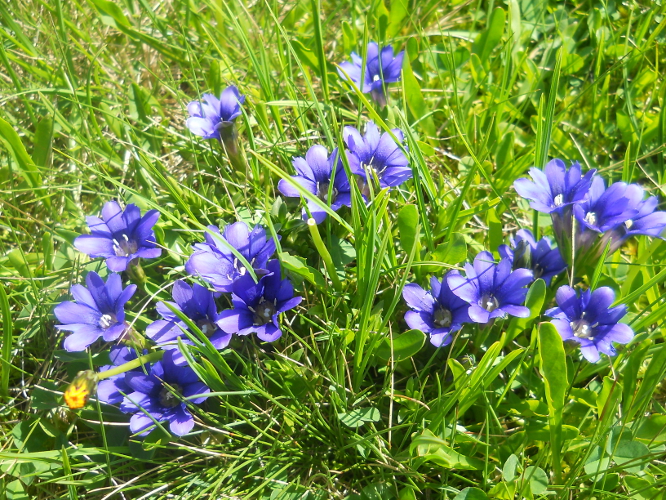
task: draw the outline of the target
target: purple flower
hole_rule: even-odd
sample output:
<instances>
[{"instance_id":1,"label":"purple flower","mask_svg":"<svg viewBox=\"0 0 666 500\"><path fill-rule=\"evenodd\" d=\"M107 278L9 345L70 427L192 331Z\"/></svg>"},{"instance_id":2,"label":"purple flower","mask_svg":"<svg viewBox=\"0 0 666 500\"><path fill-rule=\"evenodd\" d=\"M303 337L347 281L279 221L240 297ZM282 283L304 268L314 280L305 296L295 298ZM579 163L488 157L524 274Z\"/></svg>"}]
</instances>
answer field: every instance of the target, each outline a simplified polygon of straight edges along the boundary
<instances>
[{"instance_id":1,"label":"purple flower","mask_svg":"<svg viewBox=\"0 0 666 500\"><path fill-rule=\"evenodd\" d=\"M515 238L511 238L511 246L505 245L500 245L498 251L502 259L508 259L512 264L512 269L526 268L532 270L534 279L543 279L549 286L553 276L557 275L566 269L566 264L560 254L558 249L553 249L549 240L544 237L537 243L531 231L526 229L522 229L516 232Z\"/></svg>"},{"instance_id":2,"label":"purple flower","mask_svg":"<svg viewBox=\"0 0 666 500\"><path fill-rule=\"evenodd\" d=\"M635 335L629 326L618 322L626 313L626 305L610 307L615 299L614 291L608 287L601 287L592 292L585 290L578 298L575 290L568 286L563 286L558 289L556 296L558 307L547 310L544 314L553 318L552 322L563 339L579 343L584 358L593 363L599 361L601 352L611 357L617 352L611 343L627 344Z\"/></svg>"},{"instance_id":3,"label":"purple flower","mask_svg":"<svg viewBox=\"0 0 666 500\"><path fill-rule=\"evenodd\" d=\"M329 156L326 148L320 145L314 145L307 151L305 159L299 156L293 160L293 164L299 175L291 176L302 188L314 195L325 203L330 204L331 210L336 211L343 206L351 206L351 197L349 181L336 147ZM278 182L278 189L285 197L300 197L300 192L287 181L283 179ZM326 219L327 213L317 204L309 199L307 204L312 216L318 224ZM309 218L304 208L303 213L303 219ZM329 200L329 191L331 196Z\"/></svg>"},{"instance_id":4,"label":"purple flower","mask_svg":"<svg viewBox=\"0 0 666 500\"><path fill-rule=\"evenodd\" d=\"M405 315L405 320L410 328L417 329L429 334L431 343L437 347L445 346L451 343L453 332L460 330L463 323L472 322L468 314L469 304L451 292L447 280L447 276L457 272L451 270L440 282L435 276L430 279L431 291L426 292L419 285L412 283L406 285L403 290L403 297L411 309Z\"/></svg>"},{"instance_id":5,"label":"purple flower","mask_svg":"<svg viewBox=\"0 0 666 500\"><path fill-rule=\"evenodd\" d=\"M153 228L159 217L158 210L149 210L142 218L139 208L133 204L129 204L123 212L117 201L109 201L102 207L102 219L92 216L86 218L91 234L78 236L74 242L74 246L80 251L87 254L92 258L104 257L109 270L116 272L125 271L132 260L139 258L156 258L161 255L162 249L156 247L155 237Z\"/></svg>"},{"instance_id":6,"label":"purple flower","mask_svg":"<svg viewBox=\"0 0 666 500\"><path fill-rule=\"evenodd\" d=\"M469 304L468 314L472 321L483 324L487 323L494 318L503 317L507 314L524 318L529 316L530 312L528 308L523 305L528 291L526 287L533 279L533 272L527 269L518 269L512 272L512 262L507 259L502 259L499 263L495 263L491 252L483 251L476 256L473 265L465 264L466 277L456 273L449 273L447 280L451 291Z\"/></svg>"},{"instance_id":7,"label":"purple flower","mask_svg":"<svg viewBox=\"0 0 666 500\"><path fill-rule=\"evenodd\" d=\"M408 164L408 159L398 145L388 133L380 134L379 130L375 123L371 121L367 123L365 135L362 137L356 128L349 126L344 127L344 139L349 150L347 154L351 172L364 178L366 184L372 182L372 176L368 177L368 171L374 172L379 180L381 188L398 186L412 177L412 171ZM398 129L392 129L393 133L401 143L404 139L402 131Z\"/></svg>"},{"instance_id":8,"label":"purple flower","mask_svg":"<svg viewBox=\"0 0 666 500\"><path fill-rule=\"evenodd\" d=\"M194 284L192 288L182 280L177 280L174 284L172 291L172 296L175 302L169 302L172 306L181 311L196 324L203 334L209 337L211 344L220 351L228 346L232 335L224 332L216 325L219 316L216 306L213 293L199 284ZM173 361L178 366L186 365L186 360L178 348L177 338L182 337L181 342L192 345L191 341L187 339L183 331L188 329L187 325L163 303L158 303L156 309L164 319L153 322L146 329L146 335L164 349L169 350L174 350Z\"/></svg>"},{"instance_id":9,"label":"purple flower","mask_svg":"<svg viewBox=\"0 0 666 500\"><path fill-rule=\"evenodd\" d=\"M234 86L229 86L222 93L219 99L211 94L203 94L202 98L203 102L195 101L189 103L187 107L190 117L185 124L193 134L200 136L206 139L221 139L220 133L220 129L224 127L232 127L234 121L241 113L241 106L245 100L245 96L240 95L238 89Z\"/></svg>"},{"instance_id":10,"label":"purple flower","mask_svg":"<svg viewBox=\"0 0 666 500\"><path fill-rule=\"evenodd\" d=\"M531 201L530 205L533 209L543 213L562 212L563 208L577 202L583 201L587 195L596 170L592 169L581 177L581 168L579 162L574 162L568 170L562 160L553 159L545 167L544 171L534 167L529 170L533 181L523 178L516 180L514 186L519 195Z\"/></svg>"},{"instance_id":11,"label":"purple flower","mask_svg":"<svg viewBox=\"0 0 666 500\"><path fill-rule=\"evenodd\" d=\"M64 340L64 346L67 351L82 351L101 337L108 342L118 339L126 330L128 326L125 321L124 305L132 296L136 289L136 285L130 285L123 290L120 275L113 273L109 275L106 284L96 272L89 272L86 277L87 288L79 284L73 285L70 291L76 302L62 302L55 307L54 312L56 318L63 324L55 325L57 329L73 332Z\"/></svg>"},{"instance_id":12,"label":"purple flower","mask_svg":"<svg viewBox=\"0 0 666 500\"><path fill-rule=\"evenodd\" d=\"M394 58L393 46L389 45L383 48L380 55L378 44L370 41L367 48L365 72L364 70L362 57L354 52L351 53L352 62L344 62L340 64L339 75L346 79L345 72L348 76L363 93L370 93L375 101L382 107L386 105L385 88L386 84L400 81L404 55L403 50Z\"/></svg>"},{"instance_id":13,"label":"purple flower","mask_svg":"<svg viewBox=\"0 0 666 500\"><path fill-rule=\"evenodd\" d=\"M592 181L587 198L575 204L573 209L575 217L581 225L597 233L602 233L611 229L636 216L638 208L630 205L631 199L642 198L643 191L638 185L628 185L623 182L614 183L606 189L604 179L596 176Z\"/></svg>"},{"instance_id":14,"label":"purple flower","mask_svg":"<svg viewBox=\"0 0 666 500\"><path fill-rule=\"evenodd\" d=\"M125 382L125 376L127 372L125 372L100 381L97 387L97 395L99 400L108 404L118 404L122 402L124 394L128 394L133 391ZM112 364L100 367L100 373L121 365L138 358L136 349L116 345L111 348L109 355Z\"/></svg>"},{"instance_id":15,"label":"purple flower","mask_svg":"<svg viewBox=\"0 0 666 500\"><path fill-rule=\"evenodd\" d=\"M244 275L234 282L233 287L232 301L234 309L222 311L217 324L224 332L246 335L255 332L260 339L269 342L273 342L282 336L278 321L279 314L295 307L301 302L302 297L298 296L294 297L294 291L291 282L287 279L282 280L279 261L273 260L268 263L268 274L255 283L250 275Z\"/></svg>"},{"instance_id":16,"label":"purple flower","mask_svg":"<svg viewBox=\"0 0 666 500\"><path fill-rule=\"evenodd\" d=\"M266 263L276 250L276 244L272 238L267 239L265 229L257 224L251 232L245 222L237 222L226 226L222 234L217 226L208 226L208 230L214 234L206 232L205 237L206 243L194 244L195 250L185 265L185 271L191 275L199 275L213 286L218 292L231 292L233 281L248 271L230 249L231 246L242 255L258 274L265 274Z\"/></svg>"},{"instance_id":17,"label":"purple flower","mask_svg":"<svg viewBox=\"0 0 666 500\"><path fill-rule=\"evenodd\" d=\"M130 431L143 436L149 433L149 428L155 425L154 421L161 422L168 422L171 432L179 437L191 431L194 425L194 420L183 399L196 395L204 395L187 401L192 404L199 404L207 398L206 394L211 391L204 383L200 381L194 371L187 366L175 366L172 357L173 351L166 351L162 360L153 364L146 375L143 371L126 372L124 382L133 392L128 393L121 405L121 411L134 414L130 420Z\"/></svg>"}]
</instances>

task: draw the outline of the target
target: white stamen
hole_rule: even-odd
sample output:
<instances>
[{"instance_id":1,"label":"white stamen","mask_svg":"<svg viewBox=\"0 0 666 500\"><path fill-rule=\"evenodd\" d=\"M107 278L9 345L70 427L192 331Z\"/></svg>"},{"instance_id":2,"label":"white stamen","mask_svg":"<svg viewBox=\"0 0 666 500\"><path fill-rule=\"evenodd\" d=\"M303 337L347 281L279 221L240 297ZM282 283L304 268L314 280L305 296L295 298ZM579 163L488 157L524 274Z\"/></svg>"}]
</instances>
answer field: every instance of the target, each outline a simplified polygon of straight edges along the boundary
<instances>
[{"instance_id":1,"label":"white stamen","mask_svg":"<svg viewBox=\"0 0 666 500\"><path fill-rule=\"evenodd\" d=\"M624 222L625 225L627 230L631 229L634 223L633 220L630 219Z\"/></svg>"},{"instance_id":2,"label":"white stamen","mask_svg":"<svg viewBox=\"0 0 666 500\"><path fill-rule=\"evenodd\" d=\"M380 77L377 73L375 76L374 74L373 81L374 82L379 81L380 79Z\"/></svg>"},{"instance_id":3,"label":"white stamen","mask_svg":"<svg viewBox=\"0 0 666 500\"><path fill-rule=\"evenodd\" d=\"M563 194L558 194L554 199L554 205L558 207L562 205L563 201Z\"/></svg>"},{"instance_id":4,"label":"white stamen","mask_svg":"<svg viewBox=\"0 0 666 500\"><path fill-rule=\"evenodd\" d=\"M98 325L103 329L108 329L113 323L113 318L112 316L108 314L104 314L99 320Z\"/></svg>"},{"instance_id":5,"label":"white stamen","mask_svg":"<svg viewBox=\"0 0 666 500\"><path fill-rule=\"evenodd\" d=\"M591 225L596 225L597 221L597 217L595 212L590 212L585 216L584 221Z\"/></svg>"}]
</instances>

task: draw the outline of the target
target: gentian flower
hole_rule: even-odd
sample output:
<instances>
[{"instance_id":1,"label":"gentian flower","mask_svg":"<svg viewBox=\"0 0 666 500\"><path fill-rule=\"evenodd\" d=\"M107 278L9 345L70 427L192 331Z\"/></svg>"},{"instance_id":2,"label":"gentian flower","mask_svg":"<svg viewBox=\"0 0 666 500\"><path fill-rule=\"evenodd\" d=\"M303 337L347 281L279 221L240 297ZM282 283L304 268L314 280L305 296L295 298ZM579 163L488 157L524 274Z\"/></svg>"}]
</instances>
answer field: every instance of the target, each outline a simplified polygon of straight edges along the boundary
<instances>
[{"instance_id":1,"label":"gentian flower","mask_svg":"<svg viewBox=\"0 0 666 500\"><path fill-rule=\"evenodd\" d=\"M502 259L499 263L495 263L491 252L483 251L476 256L473 265L465 264L466 277L456 273L450 273L447 278L448 284L452 292L469 304L468 314L472 321L482 324L486 324L491 320L499 317L503 317L507 314L524 318L529 316L530 312L528 308L523 305L528 291L525 287L534 280L532 271L527 269L517 269L512 272L512 262L507 259Z\"/></svg>"},{"instance_id":2,"label":"gentian flower","mask_svg":"<svg viewBox=\"0 0 666 500\"><path fill-rule=\"evenodd\" d=\"M608 287L601 287L591 292L587 290L582 292L578 298L575 290L568 286L561 286L556 293L557 307L547 310L544 314L553 318L552 322L564 340L579 343L584 358L593 363L599 361L601 352L611 357L617 352L611 343L627 344L635 335L629 326L618 322L626 313L627 309L625 305L610 307L615 299L614 291Z\"/></svg>"},{"instance_id":3,"label":"gentian flower","mask_svg":"<svg viewBox=\"0 0 666 500\"><path fill-rule=\"evenodd\" d=\"M451 292L446 276L457 272L451 271L439 281L435 276L430 279L431 291L427 292L417 284L413 283L407 284L403 290L403 297L411 309L405 315L405 320L410 328L417 329L430 335L430 342L437 347L445 346L451 343L453 332L460 330L463 323L472 322L468 314L469 304Z\"/></svg>"},{"instance_id":4,"label":"gentian flower","mask_svg":"<svg viewBox=\"0 0 666 500\"><path fill-rule=\"evenodd\" d=\"M172 357L173 351L166 351L163 358L152 365L146 374L142 371L132 371L125 374L125 382L133 392L128 393L124 398L120 408L124 413L133 413L130 422L130 429L132 433L138 433L143 436L149 433L147 429L154 425L154 421L161 422L168 422L171 432L179 437L191 431L194 425L194 420L185 403L181 399L201 394L202 396L187 400L192 404L201 404L207 397L207 393L211 391L204 383L200 381L194 371L187 366L175 366Z\"/></svg>"},{"instance_id":5,"label":"gentian flower","mask_svg":"<svg viewBox=\"0 0 666 500\"><path fill-rule=\"evenodd\" d=\"M535 280L541 278L549 286L552 278L566 269L566 264L560 254L558 249L553 249L549 240L545 237L536 242L532 232L526 229L521 229L516 232L515 238L511 238L511 246L505 245L499 245L498 252L502 259L508 259L512 264L512 269L526 268L533 270L533 277Z\"/></svg>"},{"instance_id":6,"label":"gentian flower","mask_svg":"<svg viewBox=\"0 0 666 500\"><path fill-rule=\"evenodd\" d=\"M187 109L190 116L187 120L186 125L193 134L200 136L206 139L215 139L222 140L220 133L221 129L229 128L233 128L234 121L241 113L241 106L245 100L245 96L240 95L238 89L234 86L229 86L222 93L219 99L211 94L203 94L202 98L203 102L195 101L191 102L187 105Z\"/></svg>"},{"instance_id":7,"label":"gentian flower","mask_svg":"<svg viewBox=\"0 0 666 500\"><path fill-rule=\"evenodd\" d=\"M55 325L57 329L73 332L64 340L64 346L67 351L82 351L101 337L107 342L116 340L126 332L128 325L125 321L124 306L136 291L136 285L130 285L123 290L120 274L109 274L106 284L99 275L92 271L87 274L86 279L87 288L79 284L73 285L70 291L76 302L62 302L55 307L54 312L56 318L63 324Z\"/></svg>"},{"instance_id":8,"label":"gentian flower","mask_svg":"<svg viewBox=\"0 0 666 500\"><path fill-rule=\"evenodd\" d=\"M108 404L118 404L122 402L125 394L131 393L132 389L125 382L125 376L127 372L125 372L100 381L97 386L97 396L99 400ZM138 358L137 351L129 347L116 345L112 347L109 353L109 357L111 361L111 365L107 365L100 367L100 372L104 372Z\"/></svg>"},{"instance_id":9,"label":"gentian flower","mask_svg":"<svg viewBox=\"0 0 666 500\"><path fill-rule=\"evenodd\" d=\"M273 260L268 263L267 269L270 272L255 283L250 275L244 275L233 283L232 292L232 301L234 309L222 311L217 324L224 332L246 335L255 332L260 339L270 343L276 340L283 334L279 327L278 318L280 314L297 306L303 298L299 296L294 297L294 291L291 282L287 279L282 280L279 261Z\"/></svg>"},{"instance_id":10,"label":"gentian flower","mask_svg":"<svg viewBox=\"0 0 666 500\"><path fill-rule=\"evenodd\" d=\"M347 155L351 171L365 180L366 185L372 181L372 176L368 177L366 170L373 171L378 177L381 188L398 186L412 177L412 171L408 164L408 159L398 145L388 133L380 134L379 130L375 123L371 121L366 124L366 134L362 137L357 129L351 126L344 127L343 136L348 149ZM403 133L398 129L392 129L393 133L401 143L404 138Z\"/></svg>"},{"instance_id":11,"label":"gentian flower","mask_svg":"<svg viewBox=\"0 0 666 500\"><path fill-rule=\"evenodd\" d=\"M346 78L345 73L363 93L371 93L373 99L382 107L386 105L385 88L386 84L400 81L404 55L404 51L400 51L394 59L392 46L388 45L382 49L380 54L378 45L374 42L370 42L367 49L365 70L363 66L363 58L354 52L351 53L352 62L344 62L340 64L339 74L342 78Z\"/></svg>"},{"instance_id":12,"label":"gentian flower","mask_svg":"<svg viewBox=\"0 0 666 500\"><path fill-rule=\"evenodd\" d=\"M534 167L530 169L531 181L525 178L521 178L515 181L514 186L519 195L531 201L530 205L534 210L545 213L561 212L565 207L584 200L588 193L593 177L596 172L594 168L581 177L581 168L579 162L574 162L568 170L562 160L553 159L545 167L544 171Z\"/></svg>"},{"instance_id":13,"label":"gentian flower","mask_svg":"<svg viewBox=\"0 0 666 500\"><path fill-rule=\"evenodd\" d=\"M177 280L174 284L172 291L172 296L175 302L168 302L175 308L181 311L197 325L201 332L205 334L216 349L221 350L227 347L231 339L232 335L222 331L215 323L219 318L213 293L199 284L195 284L191 287L182 280ZM156 309L164 319L153 322L146 329L146 335L164 349L174 350L173 361L178 366L186 365L186 360L178 348L177 338L182 336L181 341L186 344L193 344L182 331L188 329L187 325L170 309L163 303L158 303Z\"/></svg>"},{"instance_id":14,"label":"gentian flower","mask_svg":"<svg viewBox=\"0 0 666 500\"><path fill-rule=\"evenodd\" d=\"M314 195L325 203L330 204L331 210L336 211L343 206L351 206L351 200L350 185L337 148L334 148L330 156L326 148L320 145L314 145L308 151L305 158L297 157L292 162L299 175L292 176L293 180L306 190ZM300 197L300 193L288 181L281 179L278 184L278 189L285 197ZM318 224L326 219L327 213L309 198L307 204L312 216ZM304 208L303 213L303 219L307 221L308 215ZM329 191L332 196L329 201Z\"/></svg>"},{"instance_id":15,"label":"gentian flower","mask_svg":"<svg viewBox=\"0 0 666 500\"><path fill-rule=\"evenodd\" d=\"M116 272L125 271L132 260L139 258L158 258L161 254L162 250L156 246L155 237L153 227L159 218L159 211L150 209L142 218L139 208L133 204L129 204L123 212L117 201L109 201L102 207L102 219L92 216L85 218L92 234L79 236L74 240L74 245L77 249L93 258L104 257L109 270Z\"/></svg>"},{"instance_id":16,"label":"gentian flower","mask_svg":"<svg viewBox=\"0 0 666 500\"><path fill-rule=\"evenodd\" d=\"M265 274L266 263L276 250L276 244L272 237L267 240L264 228L257 224L251 232L245 222L237 222L226 226L222 234L217 226L208 226L208 230L215 234L205 233L206 243L202 243L193 245L195 250L185 265L185 271L191 275L199 275L211 284L215 290L222 292L232 292L232 284L235 279L245 274L247 270L230 249L231 246L242 255L259 275Z\"/></svg>"}]
</instances>

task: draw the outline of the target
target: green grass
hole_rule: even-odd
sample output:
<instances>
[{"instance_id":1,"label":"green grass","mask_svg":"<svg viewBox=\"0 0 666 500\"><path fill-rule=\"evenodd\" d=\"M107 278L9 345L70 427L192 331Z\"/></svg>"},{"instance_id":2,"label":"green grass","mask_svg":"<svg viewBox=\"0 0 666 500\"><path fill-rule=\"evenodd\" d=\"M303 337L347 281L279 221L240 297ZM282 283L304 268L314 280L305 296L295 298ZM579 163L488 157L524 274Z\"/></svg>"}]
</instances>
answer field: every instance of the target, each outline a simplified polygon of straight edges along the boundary
<instances>
[{"instance_id":1,"label":"green grass","mask_svg":"<svg viewBox=\"0 0 666 500\"><path fill-rule=\"evenodd\" d=\"M553 303L554 290L532 286L530 320L509 319L481 332L468 324L450 348L436 349L405 325L401 287L457 267L483 249L493 250L520 227L550 233L550 221L533 213L510 186L531 167L556 156L598 169L609 180L635 182L664 199L666 5L656 1L483 1L396 0L284 1L10 0L0 5L0 304L3 317L0 386L0 499L319 498L452 498L469 486L466 498L664 499L666 438L664 313L665 245L658 240L637 239L601 263L594 281L614 288L630 308L629 321L638 335L617 357L591 366L538 322L542 310ZM85 218L113 198L161 211L157 239L167 250L159 260L143 262L149 281L128 308L139 332L156 317L154 303L170 298L165 286L185 276L183 265L206 224L225 225L236 220L259 223L281 236L279 256L304 301L283 319L283 337L273 345L238 337L220 354L204 342L192 349L197 371L217 395L193 410L198 426L183 440L157 430L145 439L129 436L126 414L95 401L79 412L63 407L62 392L77 371L106 364L104 351L75 355L62 350L63 336L54 329L53 308L88 271L105 272L106 266L75 251L72 240L86 231ZM298 201L279 197L277 181L294 172L290 161L314 144L343 148L342 126L364 124L369 119L404 131L415 180L330 217L317 229L334 265L327 267L301 217ZM217 93L233 83L248 97L238 127L246 166L233 168L218 144L192 136L185 127L186 105L207 90ZM392 85L389 106L381 111L340 80L335 65L372 40L407 50L402 83Z\"/></svg>"}]
</instances>

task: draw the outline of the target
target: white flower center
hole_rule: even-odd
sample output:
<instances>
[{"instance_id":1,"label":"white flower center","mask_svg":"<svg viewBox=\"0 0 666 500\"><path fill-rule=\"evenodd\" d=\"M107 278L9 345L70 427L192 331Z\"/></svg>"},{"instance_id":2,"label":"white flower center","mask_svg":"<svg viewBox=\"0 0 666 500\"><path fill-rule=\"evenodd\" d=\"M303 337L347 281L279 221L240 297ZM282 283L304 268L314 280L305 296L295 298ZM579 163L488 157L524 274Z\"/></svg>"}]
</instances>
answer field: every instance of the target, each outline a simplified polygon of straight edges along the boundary
<instances>
[{"instance_id":1,"label":"white flower center","mask_svg":"<svg viewBox=\"0 0 666 500\"><path fill-rule=\"evenodd\" d=\"M624 222L627 230L630 230L634 223L634 221L630 219Z\"/></svg>"},{"instance_id":2,"label":"white flower center","mask_svg":"<svg viewBox=\"0 0 666 500\"><path fill-rule=\"evenodd\" d=\"M555 196L554 201L555 206L558 207L562 205L563 203L563 194L557 194L559 195Z\"/></svg>"},{"instance_id":3,"label":"white flower center","mask_svg":"<svg viewBox=\"0 0 666 500\"><path fill-rule=\"evenodd\" d=\"M117 320L114 315L109 314L106 314L102 315L98 322L98 324L101 328L105 330L109 328L109 327L117 322Z\"/></svg>"},{"instance_id":4,"label":"white flower center","mask_svg":"<svg viewBox=\"0 0 666 500\"><path fill-rule=\"evenodd\" d=\"M434 315L434 323L440 327L447 328L451 326L452 320L452 315L451 311L446 308L440 305L434 312L433 317Z\"/></svg>"},{"instance_id":5,"label":"white flower center","mask_svg":"<svg viewBox=\"0 0 666 500\"><path fill-rule=\"evenodd\" d=\"M585 216L584 221L591 225L596 225L597 221L597 216L595 212L590 212Z\"/></svg>"},{"instance_id":6,"label":"white flower center","mask_svg":"<svg viewBox=\"0 0 666 500\"><path fill-rule=\"evenodd\" d=\"M117 239L113 239L113 249L116 256L125 257L136 253L138 246L135 240L131 240L131 242L126 234L122 234L123 240L119 242Z\"/></svg>"},{"instance_id":7,"label":"white flower center","mask_svg":"<svg viewBox=\"0 0 666 500\"><path fill-rule=\"evenodd\" d=\"M379 81L380 79L380 77L377 73L375 76L374 74L373 81L374 82Z\"/></svg>"},{"instance_id":8,"label":"white flower center","mask_svg":"<svg viewBox=\"0 0 666 500\"><path fill-rule=\"evenodd\" d=\"M499 303L497 299L491 294L484 294L478 304L489 312L493 311L499 307Z\"/></svg>"},{"instance_id":9,"label":"white flower center","mask_svg":"<svg viewBox=\"0 0 666 500\"><path fill-rule=\"evenodd\" d=\"M593 335L593 329L595 325L590 325L589 322L581 318L575 321L570 322L570 327L572 328L573 332L576 337L584 339L590 339Z\"/></svg>"}]
</instances>

